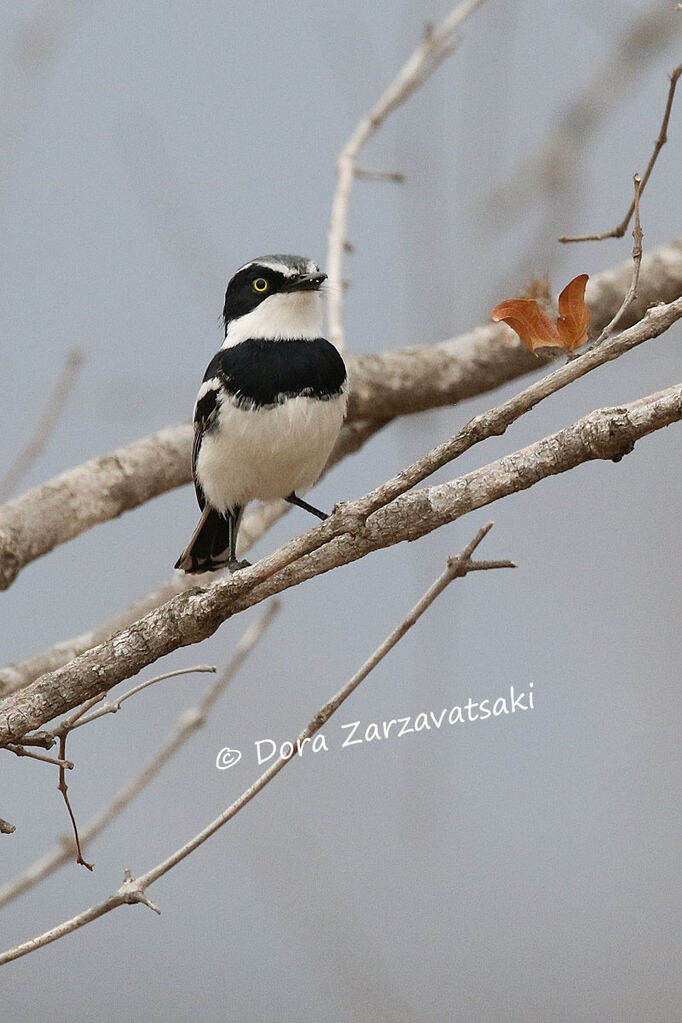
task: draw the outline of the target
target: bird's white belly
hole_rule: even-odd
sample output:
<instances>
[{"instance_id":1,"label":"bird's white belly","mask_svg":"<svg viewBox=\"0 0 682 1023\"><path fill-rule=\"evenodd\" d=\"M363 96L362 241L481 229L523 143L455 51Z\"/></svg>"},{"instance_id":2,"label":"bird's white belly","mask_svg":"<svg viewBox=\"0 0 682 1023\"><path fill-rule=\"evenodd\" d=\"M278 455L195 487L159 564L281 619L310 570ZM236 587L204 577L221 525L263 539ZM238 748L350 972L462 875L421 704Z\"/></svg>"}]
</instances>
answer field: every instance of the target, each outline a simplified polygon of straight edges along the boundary
<instances>
[{"instance_id":1,"label":"bird's white belly","mask_svg":"<svg viewBox=\"0 0 682 1023\"><path fill-rule=\"evenodd\" d=\"M227 400L222 402L216 427L203 436L197 460L196 475L209 503L221 512L255 499L267 500L286 497L293 491L301 493L314 484L323 470L337 437L344 417L347 394L324 401L307 397L292 398L280 405L266 409L239 409Z\"/></svg>"}]
</instances>

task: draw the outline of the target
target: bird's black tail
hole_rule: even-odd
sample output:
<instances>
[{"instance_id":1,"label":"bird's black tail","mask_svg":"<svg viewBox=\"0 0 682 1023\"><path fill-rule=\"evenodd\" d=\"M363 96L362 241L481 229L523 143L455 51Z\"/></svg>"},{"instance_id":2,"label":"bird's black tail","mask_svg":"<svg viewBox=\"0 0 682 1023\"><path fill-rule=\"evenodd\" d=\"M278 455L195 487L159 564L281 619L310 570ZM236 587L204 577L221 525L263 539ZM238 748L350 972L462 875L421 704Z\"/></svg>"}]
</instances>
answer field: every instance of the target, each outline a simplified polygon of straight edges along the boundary
<instances>
[{"instance_id":1,"label":"bird's black tail","mask_svg":"<svg viewBox=\"0 0 682 1023\"><path fill-rule=\"evenodd\" d=\"M174 567L188 573L204 573L226 567L241 567L236 558L236 537L242 510L239 506L231 512L221 514L207 504L204 508L201 518L187 546L176 563Z\"/></svg>"}]
</instances>

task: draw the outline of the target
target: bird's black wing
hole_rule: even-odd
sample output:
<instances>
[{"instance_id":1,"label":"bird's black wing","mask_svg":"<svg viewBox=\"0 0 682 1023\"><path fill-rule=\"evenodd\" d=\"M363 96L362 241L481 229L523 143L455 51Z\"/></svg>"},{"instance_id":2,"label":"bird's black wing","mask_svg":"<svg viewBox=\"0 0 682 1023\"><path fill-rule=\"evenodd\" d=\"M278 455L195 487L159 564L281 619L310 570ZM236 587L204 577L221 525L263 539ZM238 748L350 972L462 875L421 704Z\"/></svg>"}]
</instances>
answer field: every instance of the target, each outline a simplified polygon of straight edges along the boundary
<instances>
[{"instance_id":1,"label":"bird's black wing","mask_svg":"<svg viewBox=\"0 0 682 1023\"><path fill-rule=\"evenodd\" d=\"M219 394L221 382L213 370L215 360L214 359L207 369L204 381L194 408L194 436L192 454L192 468L197 498L200 507L203 511L205 503L205 497L196 475L196 467L203 436L216 422L219 406Z\"/></svg>"}]
</instances>

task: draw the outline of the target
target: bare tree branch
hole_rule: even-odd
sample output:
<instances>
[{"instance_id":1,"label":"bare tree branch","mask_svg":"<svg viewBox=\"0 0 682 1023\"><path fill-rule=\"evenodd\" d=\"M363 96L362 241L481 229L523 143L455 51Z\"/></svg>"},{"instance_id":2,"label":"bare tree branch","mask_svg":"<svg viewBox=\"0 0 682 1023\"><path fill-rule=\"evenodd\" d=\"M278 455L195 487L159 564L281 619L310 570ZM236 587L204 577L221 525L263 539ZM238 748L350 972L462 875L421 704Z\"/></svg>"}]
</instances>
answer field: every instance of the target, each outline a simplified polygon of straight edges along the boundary
<instances>
[{"instance_id":1,"label":"bare tree branch","mask_svg":"<svg viewBox=\"0 0 682 1023\"><path fill-rule=\"evenodd\" d=\"M645 188L658 156L663 146L667 141L667 130L672 109L677 82L682 74L682 63L676 67L671 76L669 90L663 119L653 151L638 190L630 205L626 214L620 224L610 231L599 234L576 236L565 236L558 238L559 242L566 243L604 240L610 238L621 238L624 234L633 215L638 207L639 197Z\"/></svg>"},{"instance_id":2,"label":"bare tree branch","mask_svg":"<svg viewBox=\"0 0 682 1023\"><path fill-rule=\"evenodd\" d=\"M22 737L22 746L31 746L49 749L53 747L56 741L49 731L38 731Z\"/></svg>"},{"instance_id":3,"label":"bare tree branch","mask_svg":"<svg viewBox=\"0 0 682 1023\"><path fill-rule=\"evenodd\" d=\"M461 429L454 437L374 492L355 503L356 514L366 517L387 500L391 500L444 464L487 436L502 433L510 423L548 396L585 373L650 338L664 332L682 313L682 298L672 303L652 309L645 319L599 347L588 352L539 381L508 402L477 417ZM333 537L338 529L338 516L334 517L305 536L314 538L308 551L294 545L294 558L315 549ZM253 587L265 577L253 576L265 567L266 576L282 567L274 554L253 568L239 574L238 580L229 580L230 584L243 585L246 578ZM74 701L73 706L102 691L100 686L97 692L89 692ZM168 602L167 607L173 607L180 595ZM176 645L197 641L191 638L185 641L179 640ZM154 614L154 609L143 618L150 621ZM135 671L157 658L153 657L140 665ZM288 553L293 545L289 545L281 550ZM107 647L109 641L105 641L97 650ZM0 713L6 704L0 704Z\"/></svg>"},{"instance_id":4,"label":"bare tree branch","mask_svg":"<svg viewBox=\"0 0 682 1023\"><path fill-rule=\"evenodd\" d=\"M76 930L125 903L143 902L158 913L158 908L151 903L145 894L147 889L203 844L251 801L293 758L280 755L274 763L210 824L163 861L135 880L127 870L122 887L102 902L39 936L0 955L0 966L5 964L46 945ZM292 749L299 749L317 733L339 707L417 621L434 601L453 580L464 576L473 569L506 567L514 567L511 562L476 563L471 561L471 555L492 527L492 523L488 523L477 534L458 557L448 559L447 567L405 618L380 645L348 682L317 712L292 745Z\"/></svg>"},{"instance_id":5,"label":"bare tree branch","mask_svg":"<svg viewBox=\"0 0 682 1023\"><path fill-rule=\"evenodd\" d=\"M637 439L682 418L682 387L678 386L622 408L600 410L537 443L453 481L390 499L402 482L419 474L418 464L385 485L384 495L377 492L367 498L341 505L325 522L243 571L205 587L195 587L169 601L108 641L85 653L65 667L40 678L20 692L0 702L0 744L19 740L22 735L101 691L103 685L109 688L171 651L207 638L229 617L289 587L379 549L419 537L478 508L594 458L617 459L632 449ZM671 307L651 311L648 330L660 332ZM674 310L682 317L682 299ZM483 439L477 430L470 443ZM562 368L571 370L579 360ZM599 353L600 348L582 358Z\"/></svg>"},{"instance_id":6,"label":"bare tree branch","mask_svg":"<svg viewBox=\"0 0 682 1023\"><path fill-rule=\"evenodd\" d=\"M180 427L171 427L119 449L111 454L95 459L69 471L9 502L0 509L0 588L6 588L26 564L60 544L78 535L98 522L113 518L168 489L188 481L191 426L184 424Z\"/></svg>"},{"instance_id":7,"label":"bare tree branch","mask_svg":"<svg viewBox=\"0 0 682 1023\"><path fill-rule=\"evenodd\" d=\"M340 153L337 162L337 185L332 205L328 244L327 269L330 287L328 309L330 339L341 351L346 346L342 315L343 287L343 258L347 243L348 203L353 182L356 177L377 177L376 173L357 170L356 161L359 151L376 133L390 113L409 99L437 69L444 60L452 53L458 42L460 25L484 0L462 0L436 28L427 28L422 40L405 64L365 117L361 119ZM390 180L398 180L394 173Z\"/></svg>"},{"instance_id":8,"label":"bare tree branch","mask_svg":"<svg viewBox=\"0 0 682 1023\"><path fill-rule=\"evenodd\" d=\"M73 349L68 352L60 374L30 437L18 454L14 462L0 478L0 502L6 500L42 452L54 430L59 416L75 384L84 360L83 353L77 349Z\"/></svg>"},{"instance_id":9,"label":"bare tree branch","mask_svg":"<svg viewBox=\"0 0 682 1023\"><path fill-rule=\"evenodd\" d=\"M70 639L59 643L43 652L0 670L0 697L16 691L40 676L67 663L84 651L97 645L110 637L121 628L129 625L175 595L198 583L196 577L186 577L177 573L169 582L133 604L120 616Z\"/></svg>"},{"instance_id":10,"label":"bare tree branch","mask_svg":"<svg viewBox=\"0 0 682 1023\"><path fill-rule=\"evenodd\" d=\"M179 718L174 728L156 752L142 768L116 795L110 804L95 814L81 829L81 844L83 848L95 839L148 785L171 758L206 721L217 701L239 671L274 619L281 605L276 599L268 603L262 616L246 630L237 644L228 663L195 706L186 709ZM75 850L75 842L64 837L55 848L36 861L17 877L0 888L0 908L25 892L71 860Z\"/></svg>"},{"instance_id":11,"label":"bare tree branch","mask_svg":"<svg viewBox=\"0 0 682 1023\"><path fill-rule=\"evenodd\" d=\"M181 423L70 470L0 507L0 590L9 587L23 567L36 558L94 526L190 480L191 425ZM538 361L504 325L490 324L448 341L348 359L352 384L347 424L338 445L352 448L393 417L453 403L482 393L538 368ZM652 302L669 302L682 295L682 239L678 239L643 258L637 300L629 307L621 322L625 326L640 318ZM620 306L631 280L632 266L629 262L590 279L586 297L596 330L608 322ZM22 684L9 668L0 672L0 687ZM351 435L359 419L364 427Z\"/></svg>"},{"instance_id":12,"label":"bare tree branch","mask_svg":"<svg viewBox=\"0 0 682 1023\"><path fill-rule=\"evenodd\" d=\"M58 790L61 794L69 816L73 831L73 835L76 851L76 863L83 866L90 871L94 870L94 865L84 859L81 846L79 832L75 815L68 796L68 786L66 781L65 766L73 767L72 763L66 761L66 748L67 734L62 734L59 739L59 752L60 760Z\"/></svg>"}]
</instances>

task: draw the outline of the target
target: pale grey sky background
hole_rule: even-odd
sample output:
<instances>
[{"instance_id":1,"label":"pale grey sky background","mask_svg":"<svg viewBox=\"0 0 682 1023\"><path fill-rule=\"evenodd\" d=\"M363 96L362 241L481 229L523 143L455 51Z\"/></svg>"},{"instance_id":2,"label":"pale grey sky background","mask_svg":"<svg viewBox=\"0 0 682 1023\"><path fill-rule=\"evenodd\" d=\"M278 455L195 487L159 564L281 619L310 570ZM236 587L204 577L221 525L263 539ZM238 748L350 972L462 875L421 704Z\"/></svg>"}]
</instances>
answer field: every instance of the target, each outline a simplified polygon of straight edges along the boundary
<instances>
[{"instance_id":1,"label":"pale grey sky background","mask_svg":"<svg viewBox=\"0 0 682 1023\"><path fill-rule=\"evenodd\" d=\"M3 970L5 1018L174 1021L188 1019L565 1023L671 1023L679 1018L680 894L679 876L680 432L674 427L641 442L621 464L592 464L543 484L416 543L386 551L287 593L279 620L196 739L90 849L94 874L72 864L2 912L2 947L13 945L76 913L162 858L216 816L256 775L254 740L295 734L412 605L444 563L490 516L497 522L484 555L514 558L516 572L479 574L457 583L324 730L331 750L295 762L237 819L150 892L164 915L127 907ZM338 148L413 48L425 23L446 16L447 2L159 3L8 1L0 14L0 152L2 465L10 464L70 347L80 345L88 359L68 408L26 486L189 415L202 372L221 340L218 321L226 281L237 266L262 252L292 251L323 262ZM363 159L368 166L405 171L404 186L357 182L352 195L345 325L352 350L368 352L447 337L486 320L493 305L548 268L555 287L628 258L630 239L561 249L556 234L612 227L628 206L633 171L643 171L660 122L669 73L680 59L681 18L674 2L491 0L468 22L461 48L384 128ZM2 599L2 662L11 662L98 623L163 581L196 521L195 497L188 486L86 534L28 567ZM199 674L152 688L121 711L71 737L70 795L80 821L109 800L208 682ZM679 380L680 327L564 391L460 461L460 472L545 435L597 407L631 400ZM574 161L574 190L554 207L533 187L529 206L491 198L539 147L610 60L619 39L648 11L669 13L662 42L623 61L623 78L594 132L582 117L561 162ZM395 424L329 475L313 493L321 506L362 494L519 384L497 394ZM0 843L2 881L35 859L68 825L51 767L5 757L0 811L18 830ZM341 750L343 723L379 721L527 690L533 682L535 711ZM682 111L677 105L666 146L641 206L647 248L679 235ZM200 648L181 651L150 671L208 661L222 664L255 611L228 623ZM262 552L310 526L295 510L257 548ZM226 744L245 751L233 770L217 772L214 756Z\"/></svg>"}]
</instances>

